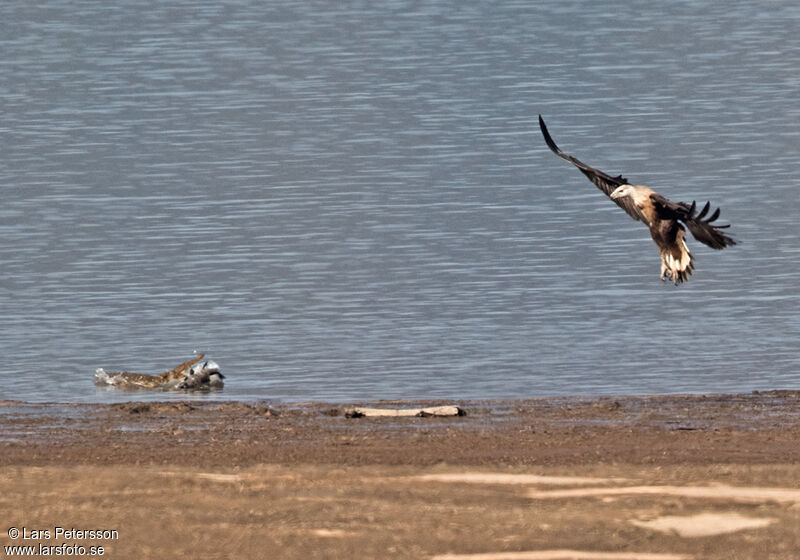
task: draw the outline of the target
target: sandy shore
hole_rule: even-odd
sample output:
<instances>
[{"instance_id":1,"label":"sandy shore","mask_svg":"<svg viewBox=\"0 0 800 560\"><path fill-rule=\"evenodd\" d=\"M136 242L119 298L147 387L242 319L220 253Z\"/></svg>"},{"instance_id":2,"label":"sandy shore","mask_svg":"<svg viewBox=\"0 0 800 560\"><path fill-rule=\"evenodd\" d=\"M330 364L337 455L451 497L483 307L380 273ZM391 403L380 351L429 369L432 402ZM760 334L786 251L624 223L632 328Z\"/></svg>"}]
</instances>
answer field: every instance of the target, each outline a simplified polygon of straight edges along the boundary
<instances>
[{"instance_id":1,"label":"sandy shore","mask_svg":"<svg viewBox=\"0 0 800 560\"><path fill-rule=\"evenodd\" d=\"M111 558L434 558L438 560L539 559L666 560L670 559L797 558L800 545L800 392L779 391L741 395L578 398L502 401L353 403L388 408L457 403L468 415L448 418L348 418L343 413L351 405L165 402L110 405L30 404L0 400L0 546L34 546L43 555L57 556L56 547L72 547L72 556L102 555Z\"/></svg>"}]
</instances>

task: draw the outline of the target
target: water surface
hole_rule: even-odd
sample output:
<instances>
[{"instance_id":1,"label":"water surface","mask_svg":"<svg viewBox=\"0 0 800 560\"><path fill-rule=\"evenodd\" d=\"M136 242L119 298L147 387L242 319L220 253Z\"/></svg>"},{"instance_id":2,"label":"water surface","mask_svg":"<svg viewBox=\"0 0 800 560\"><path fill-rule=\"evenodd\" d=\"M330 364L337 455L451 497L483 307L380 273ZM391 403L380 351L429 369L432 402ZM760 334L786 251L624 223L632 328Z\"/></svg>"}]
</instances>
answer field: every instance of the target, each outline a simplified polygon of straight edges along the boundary
<instances>
[{"instance_id":1,"label":"water surface","mask_svg":"<svg viewBox=\"0 0 800 560\"><path fill-rule=\"evenodd\" d=\"M800 7L779 0L763 11L751 3L545 2L231 2L167 1L142 9L140 3L8 2L0 6L0 189L0 303L1 397L34 401L86 402L187 396L103 391L92 386L94 368L160 373L202 350L222 366L229 384L212 398L310 400L537 397L550 395L726 392L799 387L797 345L800 332L797 153L800 145ZM561 148L600 168L650 186L674 200L711 199L742 244L719 253L692 241L698 269L689 283L678 288L659 282L659 257L645 227L631 220L570 166L546 150L535 119L540 112Z\"/></svg>"}]
</instances>

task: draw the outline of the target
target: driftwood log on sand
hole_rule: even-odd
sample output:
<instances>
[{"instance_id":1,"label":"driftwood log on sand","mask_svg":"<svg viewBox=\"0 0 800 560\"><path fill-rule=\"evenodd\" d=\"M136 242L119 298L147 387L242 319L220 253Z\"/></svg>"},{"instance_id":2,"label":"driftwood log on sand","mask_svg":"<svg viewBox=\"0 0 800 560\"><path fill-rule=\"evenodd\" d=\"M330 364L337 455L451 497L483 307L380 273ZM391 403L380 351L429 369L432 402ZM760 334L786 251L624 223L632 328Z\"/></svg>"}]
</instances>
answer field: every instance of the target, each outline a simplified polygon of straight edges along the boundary
<instances>
[{"instance_id":1,"label":"driftwood log on sand","mask_svg":"<svg viewBox=\"0 0 800 560\"><path fill-rule=\"evenodd\" d=\"M419 408L406 408L398 409L357 407L349 409L345 412L345 416L349 418L372 417L432 417L463 416L467 413L462 409L453 405L442 406Z\"/></svg>"}]
</instances>

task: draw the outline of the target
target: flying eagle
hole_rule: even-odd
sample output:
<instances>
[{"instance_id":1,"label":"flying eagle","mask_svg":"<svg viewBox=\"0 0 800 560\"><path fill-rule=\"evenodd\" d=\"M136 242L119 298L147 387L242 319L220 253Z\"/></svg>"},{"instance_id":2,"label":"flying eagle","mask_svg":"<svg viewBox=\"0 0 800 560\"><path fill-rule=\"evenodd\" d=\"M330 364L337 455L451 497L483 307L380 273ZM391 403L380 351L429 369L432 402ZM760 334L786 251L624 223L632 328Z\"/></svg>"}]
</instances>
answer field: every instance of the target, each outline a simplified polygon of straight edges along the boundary
<instances>
[{"instance_id":1,"label":"flying eagle","mask_svg":"<svg viewBox=\"0 0 800 560\"><path fill-rule=\"evenodd\" d=\"M736 241L721 231L730 225L711 225L719 217L720 209L716 209L710 216L706 217L710 207L709 201L698 213L695 200L690 204L683 202L673 202L658 194L648 187L629 184L627 179L620 175L613 177L599 170L585 164L576 158L561 151L551 137L540 114L539 124L547 145L555 154L576 166L585 176L635 220L644 222L648 227L661 256L661 281L669 279L676 285L688 280L694 269L694 259L685 242L685 229L680 222L686 225L696 240L714 249L722 249L736 244Z\"/></svg>"}]
</instances>

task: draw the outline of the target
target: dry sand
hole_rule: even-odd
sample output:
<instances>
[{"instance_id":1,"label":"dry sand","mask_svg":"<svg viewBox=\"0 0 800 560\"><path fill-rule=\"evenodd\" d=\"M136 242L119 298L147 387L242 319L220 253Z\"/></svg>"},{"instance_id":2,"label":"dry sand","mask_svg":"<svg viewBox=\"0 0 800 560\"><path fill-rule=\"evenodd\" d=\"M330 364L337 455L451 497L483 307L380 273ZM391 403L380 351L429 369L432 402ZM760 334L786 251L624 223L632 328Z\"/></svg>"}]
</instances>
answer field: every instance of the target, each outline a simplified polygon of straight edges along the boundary
<instances>
[{"instance_id":1,"label":"dry sand","mask_svg":"<svg viewBox=\"0 0 800 560\"><path fill-rule=\"evenodd\" d=\"M800 393L770 392L744 395L545 399L541 400L325 404L313 403L271 406L255 403L129 403L117 405L39 405L0 401L0 546L42 546L53 557L57 546L72 547L73 557L100 555L110 558L404 558L449 560L590 560L795 559L800 557ZM460 417L347 418L343 411L358 405L374 408L427 407L453 403L468 413ZM100 534L57 532L58 528L117 531L114 537Z\"/></svg>"}]
</instances>

